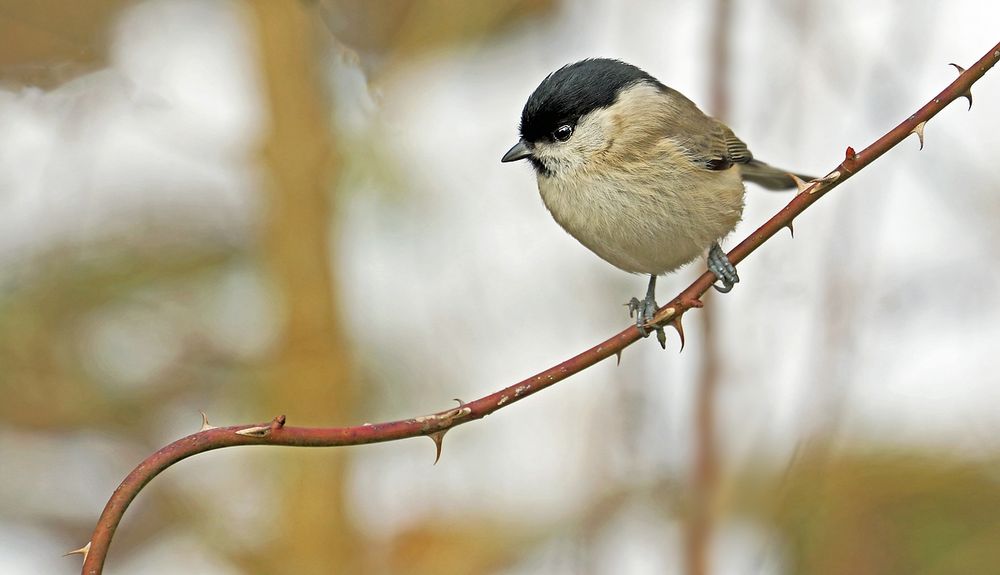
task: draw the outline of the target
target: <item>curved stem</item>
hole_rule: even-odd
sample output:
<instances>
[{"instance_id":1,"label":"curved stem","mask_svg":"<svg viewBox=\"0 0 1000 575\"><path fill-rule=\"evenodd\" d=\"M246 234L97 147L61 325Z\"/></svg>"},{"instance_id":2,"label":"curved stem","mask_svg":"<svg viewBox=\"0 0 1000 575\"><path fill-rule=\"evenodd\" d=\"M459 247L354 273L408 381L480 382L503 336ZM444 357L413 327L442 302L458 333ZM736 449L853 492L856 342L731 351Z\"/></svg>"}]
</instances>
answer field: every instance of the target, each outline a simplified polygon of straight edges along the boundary
<instances>
[{"instance_id":1,"label":"curved stem","mask_svg":"<svg viewBox=\"0 0 1000 575\"><path fill-rule=\"evenodd\" d=\"M283 415L268 423L205 429L169 444L144 460L125 478L112 495L100 516L84 559L83 571L85 575L100 575L114 533L127 507L145 485L164 469L188 457L211 450L244 445L267 445L313 447L345 446L389 441L427 435L439 441L444 432L458 425L479 419L555 384L621 351L640 338L637 327L631 326L601 343L547 370L472 402L435 414L383 423L336 428L285 427ZM910 133L922 133L923 125L954 100L961 97L971 97L971 86L1000 60L1000 42L969 69L962 71L957 79L915 113L858 154L850 147L844 160L825 178L803 185L802 191L781 210L729 252L728 257L735 264L743 260L821 197L905 139ZM713 283L714 275L707 271L658 312L647 325L651 327L673 324L679 328L681 316L689 309L701 306L700 297Z\"/></svg>"}]
</instances>

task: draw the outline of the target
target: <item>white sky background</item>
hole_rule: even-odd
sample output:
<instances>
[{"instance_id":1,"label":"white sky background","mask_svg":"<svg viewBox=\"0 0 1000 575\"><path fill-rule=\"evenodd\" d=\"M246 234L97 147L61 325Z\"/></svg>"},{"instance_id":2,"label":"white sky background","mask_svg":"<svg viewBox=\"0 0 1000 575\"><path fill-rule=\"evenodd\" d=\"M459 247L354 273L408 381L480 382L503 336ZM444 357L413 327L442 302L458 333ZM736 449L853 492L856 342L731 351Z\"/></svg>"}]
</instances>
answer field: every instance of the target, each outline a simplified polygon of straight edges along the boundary
<instances>
[{"instance_id":1,"label":"white sky background","mask_svg":"<svg viewBox=\"0 0 1000 575\"><path fill-rule=\"evenodd\" d=\"M343 304L367 363L379 379L379 420L441 410L452 397L476 398L561 361L628 325L622 302L644 291L646 279L618 271L588 252L554 223L542 206L528 165L500 165L499 158L516 139L516 123L526 96L550 70L583 57L605 54L633 62L703 105L708 105L707 2L619 2L568 2L554 18L518 28L501 38L430 55L387 74L367 93L357 73L335 64L339 111L356 138L372 137L393 164L387 177L348 163L344 178L350 185L335 276L347 279ZM710 297L721 323L720 350L725 354L719 423L730 462L768 456L779 469L803 437L825 428L847 441L946 446L972 457L995 451L1000 422L1000 380L993 366L1000 338L1000 298L996 223L1000 214L1000 72L992 71L976 87L972 112L960 100L927 125L925 150L908 140L797 219L795 240L782 233L740 266L741 285L726 297ZM0 285L16 280L39 250L65 243L87 244L138 226L240 242L258 215L252 154L264 120L251 36L228 3L151 1L125 15L113 34L112 66L48 93L30 89L0 91L0 263ZM615 480L683 473L687 462L693 381L699 362L698 311L687 316L688 347L680 356L673 333L665 353L650 339L626 350L621 368L608 361L516 406L450 433L442 462L433 468L430 441L410 441L356 450L355 500L359 521L371 531L399 527L428 513L455 514L486 500L502 516L564 521ZM859 150L906 117L955 77L949 62L969 65L995 43L1000 4L970 0L947 2L827 2L807 12L807 33L788 26L797 2L737 1L729 123L761 160L820 175L838 165L848 144ZM22 474L2 496L50 504L68 481L93 518L123 474L89 473L79 458L98 457L110 450L108 439L89 437L72 449L37 438L23 439L43 448L30 455L14 453L17 442L0 442L0 458L29 469L81 469L80 473L38 481ZM267 339L242 341L245 322L274 325L256 276L249 272L216 289L201 329L240 354L265 348ZM80 543L0 522L0 572L73 573L79 564L57 556ZM179 534L125 564L110 557L108 573L232 573L206 549ZM591 550L599 573L612 572L628 556L630 573L679 572L677 562L663 563L663 544L678 527L663 523L648 540L638 535ZM129 363L171 337L169 330L147 345L113 331L93 344L120 385L139 385L169 360ZM720 536L718 573L744 573L761 562L760 534L734 524ZM790 197L750 188L744 220L729 246L785 204ZM229 452L182 463L170 479L184 485L184 467L223 477L240 469L240 457ZM220 503L220 519L269 513L266 503ZM686 285L699 263L658 285L662 303ZM164 444L190 429L180 408L159 438ZM654 521L637 510L608 531L619 534ZM543 555L508 573L552 573L553 563ZM233 307L229 293L249 304Z\"/></svg>"}]
</instances>

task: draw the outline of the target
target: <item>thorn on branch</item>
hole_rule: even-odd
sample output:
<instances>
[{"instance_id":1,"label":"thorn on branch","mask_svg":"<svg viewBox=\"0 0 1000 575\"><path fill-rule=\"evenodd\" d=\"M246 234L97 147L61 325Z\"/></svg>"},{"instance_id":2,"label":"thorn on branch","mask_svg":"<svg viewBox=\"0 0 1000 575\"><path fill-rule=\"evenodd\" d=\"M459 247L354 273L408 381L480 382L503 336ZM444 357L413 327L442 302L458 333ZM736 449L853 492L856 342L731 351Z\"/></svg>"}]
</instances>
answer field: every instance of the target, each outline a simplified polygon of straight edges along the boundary
<instances>
[{"instance_id":1,"label":"thorn on branch","mask_svg":"<svg viewBox=\"0 0 1000 575\"><path fill-rule=\"evenodd\" d=\"M809 187L816 184L816 180L806 182L794 174L788 174L795 184L797 188L797 194L803 193L809 189Z\"/></svg>"},{"instance_id":2,"label":"thorn on branch","mask_svg":"<svg viewBox=\"0 0 1000 575\"><path fill-rule=\"evenodd\" d=\"M681 320L682 316L678 316L671 321L667 324L675 329L678 334L680 341L680 347L679 352L682 352L685 346L685 336L683 326Z\"/></svg>"},{"instance_id":3,"label":"thorn on branch","mask_svg":"<svg viewBox=\"0 0 1000 575\"><path fill-rule=\"evenodd\" d=\"M456 420L472 413L472 408L466 407L465 402L460 399L456 398L453 400L458 402L458 407L444 412L417 418L417 421L426 422L432 420L437 420L446 428L426 434L434 443L435 454L434 455L434 466L441 458L441 446L444 445L444 434L447 433ZM507 395L501 399L502 404L507 402Z\"/></svg>"},{"instance_id":4,"label":"thorn on branch","mask_svg":"<svg viewBox=\"0 0 1000 575\"><path fill-rule=\"evenodd\" d=\"M82 547L68 552L63 555L64 557L76 554L82 555L85 562L91 546L91 542L89 542Z\"/></svg>"},{"instance_id":5,"label":"thorn on branch","mask_svg":"<svg viewBox=\"0 0 1000 575\"><path fill-rule=\"evenodd\" d=\"M699 309L704 307L704 303L699 299L682 299L678 300L678 303L685 306L690 309L691 308Z\"/></svg>"},{"instance_id":6,"label":"thorn on branch","mask_svg":"<svg viewBox=\"0 0 1000 575\"><path fill-rule=\"evenodd\" d=\"M440 458L442 450L443 443L443 439L448 429L444 429L430 434L427 436L434 442L436 451L435 459L433 465L436 465Z\"/></svg>"},{"instance_id":7,"label":"thorn on branch","mask_svg":"<svg viewBox=\"0 0 1000 575\"><path fill-rule=\"evenodd\" d=\"M913 128L910 132L912 134L916 134L918 137L920 146L919 149L922 150L924 146L924 129L927 121L922 121Z\"/></svg>"},{"instance_id":8,"label":"thorn on branch","mask_svg":"<svg viewBox=\"0 0 1000 575\"><path fill-rule=\"evenodd\" d=\"M217 429L217 427L210 424L207 416L204 411L200 411L202 418L202 425L199 431L201 432L208 431L213 429Z\"/></svg>"},{"instance_id":9,"label":"thorn on branch","mask_svg":"<svg viewBox=\"0 0 1000 575\"><path fill-rule=\"evenodd\" d=\"M615 352L615 353L617 360L616 366L620 366L621 362L622 354L622 350L619 350Z\"/></svg>"},{"instance_id":10,"label":"thorn on branch","mask_svg":"<svg viewBox=\"0 0 1000 575\"><path fill-rule=\"evenodd\" d=\"M968 106L967 110L971 110L972 105L973 103L973 99L972 94L970 89L960 96L966 98L968 101Z\"/></svg>"},{"instance_id":11,"label":"thorn on branch","mask_svg":"<svg viewBox=\"0 0 1000 575\"><path fill-rule=\"evenodd\" d=\"M788 224L785 226L789 231L792 238L793 240L794 238L794 222L793 220L789 220Z\"/></svg>"},{"instance_id":12,"label":"thorn on branch","mask_svg":"<svg viewBox=\"0 0 1000 575\"><path fill-rule=\"evenodd\" d=\"M972 110L971 109L973 102L971 88L964 93L960 95L968 100L968 110ZM957 70L960 75L964 73L966 69L960 65L953 63L948 64L952 66Z\"/></svg>"}]
</instances>

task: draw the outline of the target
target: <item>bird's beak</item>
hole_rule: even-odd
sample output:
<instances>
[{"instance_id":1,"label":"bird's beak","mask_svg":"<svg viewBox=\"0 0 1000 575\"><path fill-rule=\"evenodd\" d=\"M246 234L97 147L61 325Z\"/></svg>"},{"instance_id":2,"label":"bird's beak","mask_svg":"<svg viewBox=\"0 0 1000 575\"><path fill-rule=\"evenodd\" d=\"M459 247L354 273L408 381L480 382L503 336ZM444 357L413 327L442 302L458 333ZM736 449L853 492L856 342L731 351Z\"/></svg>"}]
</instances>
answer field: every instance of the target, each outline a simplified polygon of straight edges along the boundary
<instances>
[{"instance_id":1,"label":"bird's beak","mask_svg":"<svg viewBox=\"0 0 1000 575\"><path fill-rule=\"evenodd\" d=\"M511 162L523 159L532 156L532 151L528 143L522 139L517 143L502 157L501 162Z\"/></svg>"}]
</instances>

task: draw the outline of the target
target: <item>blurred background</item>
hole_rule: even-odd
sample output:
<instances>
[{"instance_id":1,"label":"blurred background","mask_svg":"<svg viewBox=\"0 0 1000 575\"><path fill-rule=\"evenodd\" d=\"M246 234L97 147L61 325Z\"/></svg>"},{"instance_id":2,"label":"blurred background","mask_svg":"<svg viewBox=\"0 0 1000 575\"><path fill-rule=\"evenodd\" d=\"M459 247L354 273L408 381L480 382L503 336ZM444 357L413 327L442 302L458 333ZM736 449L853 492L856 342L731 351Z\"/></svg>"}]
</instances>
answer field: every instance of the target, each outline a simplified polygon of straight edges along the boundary
<instances>
[{"instance_id":1,"label":"blurred background","mask_svg":"<svg viewBox=\"0 0 1000 575\"><path fill-rule=\"evenodd\" d=\"M475 399L565 359L629 325L623 304L647 283L608 266L562 231L542 207L529 166L498 163L515 139L521 105L540 80L556 67L589 56L615 56L640 66L729 123L760 159L819 176L905 118L956 77L948 62L970 65L996 43L1000 5L974 0L899 2L792 0L651 1L271 0L0 0L0 573L75 573L81 562L61 554L85 543L104 504L123 476L154 450L199 428L202 409L216 425L259 422L284 413L291 425L337 426L408 417L449 408L452 397ZM961 99L927 125L925 150L910 138L797 219L794 240L783 232L742 265L739 289L687 315L685 352L671 331L667 352L650 339L522 403L451 432L438 465L428 439L337 449L245 448L212 452L180 463L152 482L130 508L109 553L106 573L643 574L960 574L997 572L1000 557L1000 374L1000 254L1000 71L978 83L971 113ZM727 244L733 245L791 198L750 187L743 223ZM659 282L659 301L666 302L704 268L701 262Z\"/></svg>"}]
</instances>

